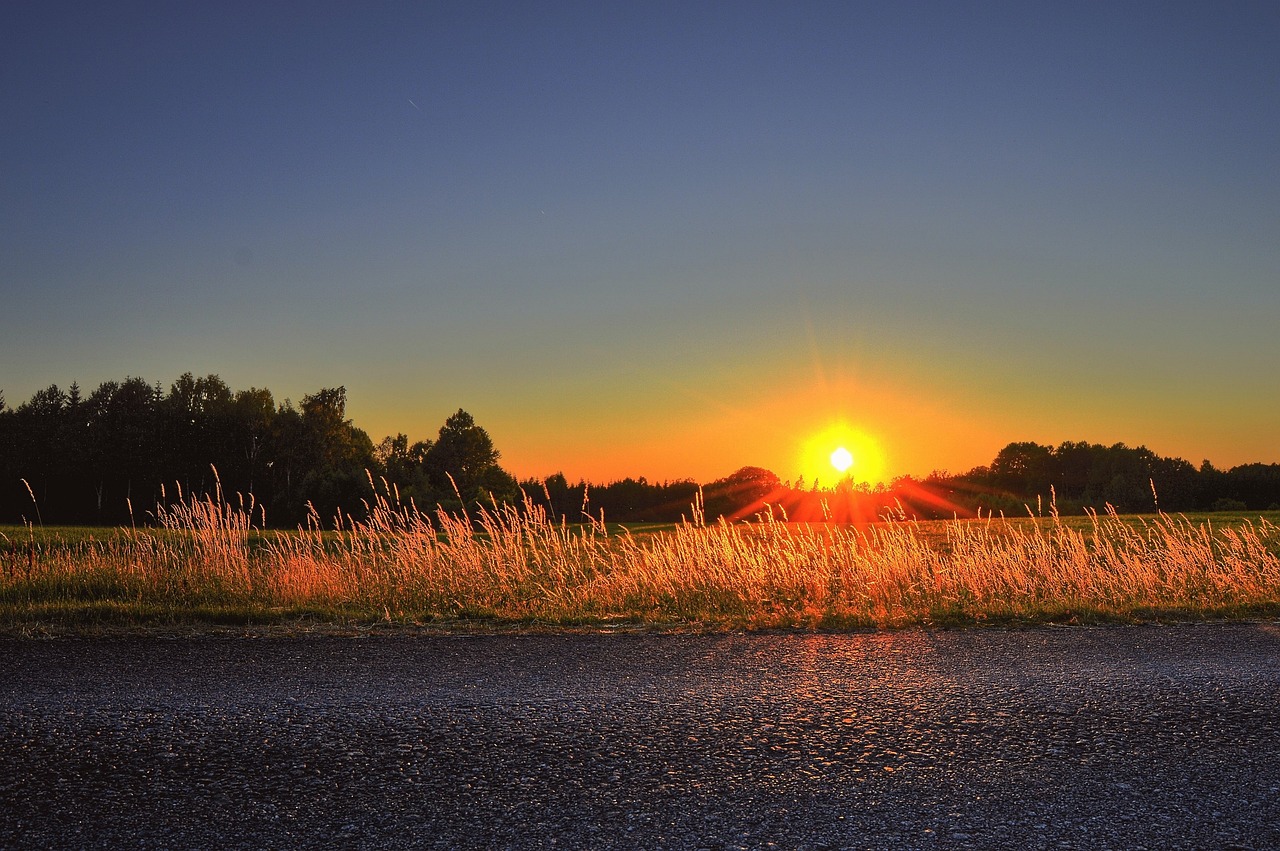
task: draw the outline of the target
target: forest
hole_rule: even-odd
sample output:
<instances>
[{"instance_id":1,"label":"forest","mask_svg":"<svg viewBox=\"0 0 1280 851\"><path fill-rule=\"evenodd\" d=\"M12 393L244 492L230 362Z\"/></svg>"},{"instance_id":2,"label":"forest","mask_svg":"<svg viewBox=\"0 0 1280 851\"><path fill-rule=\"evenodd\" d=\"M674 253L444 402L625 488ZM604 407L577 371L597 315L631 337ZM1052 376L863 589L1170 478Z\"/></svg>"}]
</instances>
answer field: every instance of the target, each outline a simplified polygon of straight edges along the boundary
<instances>
[{"instance_id":1,"label":"forest","mask_svg":"<svg viewBox=\"0 0 1280 851\"><path fill-rule=\"evenodd\" d=\"M563 474L520 482L500 466L501 455L486 430L463 409L448 417L434 438L412 441L402 433L375 442L346 416L346 388L323 388L294 404L260 388L232 391L218 375L196 377L186 372L166 389L137 377L105 382L86 396L77 385L48 387L12 408L0 392L0 523L119 525L149 523L157 507L191 495L222 493L227 500L252 498L260 525L288 529L311 521L330 528L338 517L362 518L376 490L429 513L439 508L454 512L527 499L572 522L591 519L622 522L674 522L697 510L708 518L748 518L767 512L789 520L859 522L887 519L971 517L979 514L1076 513L1113 507L1118 513L1280 510L1280 464L1253 463L1221 470L1204 460L1198 467L1183 459L1162 457L1145 448L1069 441L1057 446L1011 442L988 464L956 475L938 470L923 478L905 476L871 488L844 483L828 489L789 482L762 468L748 466L714 482L677 481L649 482L644 477L604 483L569 482Z\"/></svg>"}]
</instances>

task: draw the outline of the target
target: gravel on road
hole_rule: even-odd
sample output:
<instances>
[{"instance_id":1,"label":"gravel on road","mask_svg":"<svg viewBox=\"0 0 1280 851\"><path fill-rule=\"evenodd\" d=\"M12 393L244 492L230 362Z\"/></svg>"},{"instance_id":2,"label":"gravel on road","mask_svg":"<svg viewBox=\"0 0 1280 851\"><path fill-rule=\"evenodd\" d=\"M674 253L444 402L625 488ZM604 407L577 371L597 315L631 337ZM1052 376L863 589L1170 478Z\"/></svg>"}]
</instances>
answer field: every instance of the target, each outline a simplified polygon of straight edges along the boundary
<instances>
[{"instance_id":1,"label":"gravel on road","mask_svg":"<svg viewBox=\"0 0 1280 851\"><path fill-rule=\"evenodd\" d=\"M7 848L278 847L419 848L1280 848L1280 625L1239 625L885 632L849 634L648 635L69 639L0 641L0 845Z\"/></svg>"}]
</instances>

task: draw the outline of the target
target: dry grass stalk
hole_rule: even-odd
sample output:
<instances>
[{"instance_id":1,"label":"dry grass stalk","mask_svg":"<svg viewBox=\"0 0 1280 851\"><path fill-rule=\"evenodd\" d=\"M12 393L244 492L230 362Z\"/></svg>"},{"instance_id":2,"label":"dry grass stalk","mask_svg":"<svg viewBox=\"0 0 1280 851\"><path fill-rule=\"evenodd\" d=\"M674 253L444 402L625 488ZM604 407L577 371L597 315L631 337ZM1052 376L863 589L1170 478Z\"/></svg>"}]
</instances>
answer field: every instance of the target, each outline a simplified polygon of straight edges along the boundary
<instances>
[{"instance_id":1,"label":"dry grass stalk","mask_svg":"<svg viewBox=\"0 0 1280 851\"><path fill-rule=\"evenodd\" d=\"M330 617L448 620L474 617L569 624L615 620L745 627L904 625L914 623L1143 618L1167 612L1196 617L1273 612L1280 606L1280 528L1265 519L1222 530L1166 514L1137 526L1109 511L1081 532L1062 523L1055 513L1026 527L995 518L937 524L891 522L863 528L790 524L768 512L750 523L706 522L697 503L690 519L669 531L645 535L611 534L601 521L575 527L554 520L538 505L482 507L469 518L403 504L384 484L368 507L366 519L338 518L335 531L324 531L316 515L299 531L255 540L264 519L254 500L188 497L155 512L157 527L131 530L116 539L44 551L34 572L6 571L0 578L0 599L12 613L35 607L111 602L170 613L178 621L203 608L240 611L250 618L303 610Z\"/></svg>"}]
</instances>

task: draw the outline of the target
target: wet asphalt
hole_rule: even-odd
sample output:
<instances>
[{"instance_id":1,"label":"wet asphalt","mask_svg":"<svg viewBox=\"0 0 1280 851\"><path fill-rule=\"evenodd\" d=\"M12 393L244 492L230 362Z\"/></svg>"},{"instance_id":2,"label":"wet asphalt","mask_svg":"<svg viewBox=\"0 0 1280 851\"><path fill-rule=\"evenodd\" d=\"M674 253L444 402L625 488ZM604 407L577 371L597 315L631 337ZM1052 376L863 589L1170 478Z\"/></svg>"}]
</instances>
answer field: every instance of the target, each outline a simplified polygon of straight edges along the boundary
<instances>
[{"instance_id":1,"label":"wet asphalt","mask_svg":"<svg viewBox=\"0 0 1280 851\"><path fill-rule=\"evenodd\" d=\"M1272 624L1004 631L915 631L843 635L589 636L64 639L0 641L0 847L12 848L1280 848L1280 626Z\"/></svg>"}]
</instances>

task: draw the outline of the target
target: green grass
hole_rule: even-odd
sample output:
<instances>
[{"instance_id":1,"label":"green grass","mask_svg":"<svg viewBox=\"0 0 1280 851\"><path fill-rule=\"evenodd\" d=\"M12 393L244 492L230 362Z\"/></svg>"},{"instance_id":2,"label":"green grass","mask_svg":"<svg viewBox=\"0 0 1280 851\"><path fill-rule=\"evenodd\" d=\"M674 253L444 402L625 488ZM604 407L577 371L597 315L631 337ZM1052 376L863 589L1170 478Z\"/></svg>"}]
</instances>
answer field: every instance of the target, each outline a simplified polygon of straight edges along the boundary
<instances>
[{"instance_id":1,"label":"green grass","mask_svg":"<svg viewBox=\"0 0 1280 851\"><path fill-rule=\"evenodd\" d=\"M1061 517L884 523L862 528L773 522L704 523L695 508L686 524L629 527L556 524L534 505L482 512L478 525L441 513L430 519L378 498L370 519L339 530L284 532L254 529L243 511L197 499L158 513L157 528L0 527L0 632L11 634L191 629L495 629L838 630L916 625L954 626L1261 618L1280 617L1280 513Z\"/></svg>"}]
</instances>

